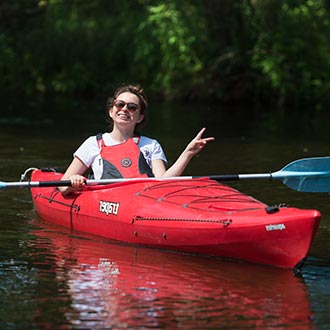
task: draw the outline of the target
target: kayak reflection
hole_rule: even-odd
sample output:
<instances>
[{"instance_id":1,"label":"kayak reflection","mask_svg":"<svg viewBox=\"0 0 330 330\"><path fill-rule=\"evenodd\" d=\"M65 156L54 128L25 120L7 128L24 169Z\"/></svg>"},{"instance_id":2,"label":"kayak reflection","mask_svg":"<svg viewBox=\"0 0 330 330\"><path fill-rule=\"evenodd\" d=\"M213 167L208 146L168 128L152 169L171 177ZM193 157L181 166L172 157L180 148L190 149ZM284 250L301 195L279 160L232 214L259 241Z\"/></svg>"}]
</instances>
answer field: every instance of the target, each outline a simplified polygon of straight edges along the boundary
<instances>
[{"instance_id":1,"label":"kayak reflection","mask_svg":"<svg viewBox=\"0 0 330 330\"><path fill-rule=\"evenodd\" d=\"M73 236L70 231L37 221L38 230L32 231L36 238L33 242L34 248L47 249L52 256L51 266L56 276L56 280L64 285L70 298L70 308L62 307L69 325L80 328L134 328L138 327L169 328L192 328L196 329L217 328L250 328L287 328L312 329L310 305L306 287L302 279L295 277L292 271L241 263L230 262L213 258L195 256L106 242L92 236Z\"/></svg>"}]
</instances>

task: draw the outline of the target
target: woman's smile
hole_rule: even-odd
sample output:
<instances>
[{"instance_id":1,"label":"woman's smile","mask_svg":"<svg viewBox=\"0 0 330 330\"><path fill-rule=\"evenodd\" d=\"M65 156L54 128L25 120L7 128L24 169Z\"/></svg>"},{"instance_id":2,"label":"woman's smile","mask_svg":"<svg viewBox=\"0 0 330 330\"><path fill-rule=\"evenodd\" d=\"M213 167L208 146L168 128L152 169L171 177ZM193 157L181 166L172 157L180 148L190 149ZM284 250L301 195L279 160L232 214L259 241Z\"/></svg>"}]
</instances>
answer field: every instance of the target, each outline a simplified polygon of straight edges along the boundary
<instances>
[{"instance_id":1,"label":"woman's smile","mask_svg":"<svg viewBox=\"0 0 330 330\"><path fill-rule=\"evenodd\" d=\"M130 120L131 118L131 116L129 112L127 111L119 110L116 114L116 116L122 119L126 120Z\"/></svg>"}]
</instances>

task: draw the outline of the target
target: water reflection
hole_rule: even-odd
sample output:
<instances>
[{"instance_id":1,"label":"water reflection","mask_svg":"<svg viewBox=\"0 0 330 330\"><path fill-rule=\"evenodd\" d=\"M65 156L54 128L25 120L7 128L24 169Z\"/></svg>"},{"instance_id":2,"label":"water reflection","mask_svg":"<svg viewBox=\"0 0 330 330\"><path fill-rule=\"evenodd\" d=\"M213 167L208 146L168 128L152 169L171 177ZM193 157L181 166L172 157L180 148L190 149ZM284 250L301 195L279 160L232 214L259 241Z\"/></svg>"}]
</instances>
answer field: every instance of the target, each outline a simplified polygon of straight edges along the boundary
<instances>
[{"instance_id":1,"label":"water reflection","mask_svg":"<svg viewBox=\"0 0 330 330\"><path fill-rule=\"evenodd\" d=\"M270 328L287 328L312 329L310 306L305 284L290 271L198 257L104 242L87 237L76 237L65 230L38 222L39 229L32 231L36 238L30 241L30 249L42 251L47 258L48 267L46 272L39 267L40 277L52 272L59 288L65 288L66 294L60 293L71 304L62 308L69 325L77 329L132 328L192 328L196 329L217 328L247 328L251 327Z\"/></svg>"}]
</instances>

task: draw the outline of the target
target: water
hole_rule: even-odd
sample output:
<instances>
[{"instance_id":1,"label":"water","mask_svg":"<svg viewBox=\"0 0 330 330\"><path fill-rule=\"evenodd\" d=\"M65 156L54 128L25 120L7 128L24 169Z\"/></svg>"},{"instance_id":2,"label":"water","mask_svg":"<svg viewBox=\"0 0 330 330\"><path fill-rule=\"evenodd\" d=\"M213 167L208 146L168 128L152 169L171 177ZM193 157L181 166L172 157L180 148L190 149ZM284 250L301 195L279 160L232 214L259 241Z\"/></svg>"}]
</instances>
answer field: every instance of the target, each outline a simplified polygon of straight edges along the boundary
<instances>
[{"instance_id":1,"label":"water","mask_svg":"<svg viewBox=\"0 0 330 330\"><path fill-rule=\"evenodd\" d=\"M283 202L293 206L319 209L323 216L320 227L306 263L298 277L292 271L243 263L130 246L68 231L41 221L34 212L29 192L24 189L4 189L0 191L0 288L0 329L246 329L329 329L330 290L328 285L330 276L330 215L329 194L300 193L289 189L279 182L253 180L231 183L235 187L271 205ZM216 105L204 107L166 106L152 108L150 121L145 133L160 140L172 163L188 141L205 125L208 134L216 137L216 141L192 161L186 173L194 175L240 173L265 173L278 170L291 161L299 158L329 155L327 128L330 117L318 115L311 120L293 119L288 116L263 116L245 109L217 109ZM2 181L19 181L21 174L29 167L55 166L63 169L71 162L72 153L84 138L105 128L101 112L92 118L81 118L77 110L64 121L51 115L38 121L24 118L13 123L2 117L0 136L0 164Z\"/></svg>"}]
</instances>

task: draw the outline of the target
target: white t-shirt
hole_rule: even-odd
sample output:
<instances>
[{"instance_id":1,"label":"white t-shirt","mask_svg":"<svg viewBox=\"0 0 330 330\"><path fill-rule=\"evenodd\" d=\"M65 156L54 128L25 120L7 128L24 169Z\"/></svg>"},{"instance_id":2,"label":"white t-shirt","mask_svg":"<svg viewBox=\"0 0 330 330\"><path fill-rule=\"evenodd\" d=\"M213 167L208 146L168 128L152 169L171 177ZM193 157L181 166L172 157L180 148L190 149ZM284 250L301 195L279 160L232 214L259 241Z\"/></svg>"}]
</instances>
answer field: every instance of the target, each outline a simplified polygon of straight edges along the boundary
<instances>
[{"instance_id":1,"label":"white t-shirt","mask_svg":"<svg viewBox=\"0 0 330 330\"><path fill-rule=\"evenodd\" d=\"M87 167L91 168L94 174L95 179L99 179L102 177L103 165L99 147L96 136L89 136L76 151L73 156L79 158ZM144 156L148 165L152 168L152 160L160 159L167 163L167 160L164 152L161 146L158 141L141 135L138 145L140 150ZM108 133L103 133L102 137L104 142L105 146L110 146L118 144L118 143L114 141Z\"/></svg>"}]
</instances>

